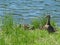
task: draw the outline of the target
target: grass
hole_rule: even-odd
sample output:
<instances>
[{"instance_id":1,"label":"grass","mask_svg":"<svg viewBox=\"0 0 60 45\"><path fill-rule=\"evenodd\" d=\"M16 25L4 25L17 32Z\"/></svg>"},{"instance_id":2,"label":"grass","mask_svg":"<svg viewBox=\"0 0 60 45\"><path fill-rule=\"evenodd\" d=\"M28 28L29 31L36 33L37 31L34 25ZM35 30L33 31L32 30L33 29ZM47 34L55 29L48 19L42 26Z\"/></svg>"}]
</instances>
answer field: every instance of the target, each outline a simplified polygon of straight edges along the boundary
<instances>
[{"instance_id":1,"label":"grass","mask_svg":"<svg viewBox=\"0 0 60 45\"><path fill-rule=\"evenodd\" d=\"M41 28L42 27L46 24L47 18L44 17L47 15L43 16L42 16L36 19L34 19L36 18L32 19L32 25L36 28L40 27ZM52 19L50 22L52 26L56 28L57 25L56 24L54 20Z\"/></svg>"},{"instance_id":2,"label":"grass","mask_svg":"<svg viewBox=\"0 0 60 45\"><path fill-rule=\"evenodd\" d=\"M1 29L0 32L0 45L60 45L60 32L59 28L57 28L58 30L56 33L50 34L45 30L36 29L34 30L25 30L21 28L16 26L17 25L14 26L12 17L6 16L10 18L6 18L5 16L4 20L3 24L4 24ZM33 24L35 24L34 22ZM54 22L53 24L55 24ZM37 24L38 24L38 23L37 22Z\"/></svg>"}]
</instances>

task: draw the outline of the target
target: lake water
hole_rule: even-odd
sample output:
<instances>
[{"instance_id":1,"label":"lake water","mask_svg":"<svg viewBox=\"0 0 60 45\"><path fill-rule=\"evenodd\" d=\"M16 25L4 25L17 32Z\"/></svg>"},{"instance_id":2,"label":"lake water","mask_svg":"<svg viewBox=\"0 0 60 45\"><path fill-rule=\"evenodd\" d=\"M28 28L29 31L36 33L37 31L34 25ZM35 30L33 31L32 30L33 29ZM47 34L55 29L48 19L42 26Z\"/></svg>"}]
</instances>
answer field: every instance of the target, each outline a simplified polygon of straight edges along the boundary
<instances>
[{"instance_id":1,"label":"lake water","mask_svg":"<svg viewBox=\"0 0 60 45\"><path fill-rule=\"evenodd\" d=\"M6 13L9 14L13 14L15 22L18 23L30 23L31 22L31 18L32 20L33 18L41 16L45 14L50 14L52 17L60 27L60 0L0 0L0 15L3 19L3 17ZM22 22L22 20L23 20L23 21Z\"/></svg>"}]
</instances>

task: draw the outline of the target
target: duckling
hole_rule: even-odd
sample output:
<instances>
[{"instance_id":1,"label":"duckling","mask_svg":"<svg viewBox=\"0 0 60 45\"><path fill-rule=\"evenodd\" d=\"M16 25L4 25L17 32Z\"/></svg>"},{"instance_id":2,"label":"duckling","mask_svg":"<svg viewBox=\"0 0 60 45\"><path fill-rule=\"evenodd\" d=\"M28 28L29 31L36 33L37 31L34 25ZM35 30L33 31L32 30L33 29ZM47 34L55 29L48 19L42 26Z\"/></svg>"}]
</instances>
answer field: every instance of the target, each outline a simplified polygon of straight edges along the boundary
<instances>
[{"instance_id":1,"label":"duckling","mask_svg":"<svg viewBox=\"0 0 60 45\"><path fill-rule=\"evenodd\" d=\"M28 29L33 30L36 28L33 26L34 25L30 26L30 28Z\"/></svg>"},{"instance_id":2,"label":"duckling","mask_svg":"<svg viewBox=\"0 0 60 45\"><path fill-rule=\"evenodd\" d=\"M55 32L55 31L53 27L50 23L50 15L48 15L47 16L46 15L47 21L44 27L49 33L54 32Z\"/></svg>"},{"instance_id":3,"label":"duckling","mask_svg":"<svg viewBox=\"0 0 60 45\"><path fill-rule=\"evenodd\" d=\"M23 26L24 30L29 29L29 25L28 24L24 24Z\"/></svg>"}]
</instances>

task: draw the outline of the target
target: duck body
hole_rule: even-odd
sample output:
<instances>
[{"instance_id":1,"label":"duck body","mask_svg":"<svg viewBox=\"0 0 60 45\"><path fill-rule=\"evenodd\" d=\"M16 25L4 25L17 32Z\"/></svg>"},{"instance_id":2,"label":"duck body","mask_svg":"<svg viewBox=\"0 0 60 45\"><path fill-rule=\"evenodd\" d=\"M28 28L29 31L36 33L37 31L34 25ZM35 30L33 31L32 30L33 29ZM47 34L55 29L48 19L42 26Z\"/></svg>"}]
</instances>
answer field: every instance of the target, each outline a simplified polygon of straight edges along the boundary
<instances>
[{"instance_id":1,"label":"duck body","mask_svg":"<svg viewBox=\"0 0 60 45\"><path fill-rule=\"evenodd\" d=\"M45 25L44 28L50 33L51 32L55 32L54 28L50 25Z\"/></svg>"}]
</instances>

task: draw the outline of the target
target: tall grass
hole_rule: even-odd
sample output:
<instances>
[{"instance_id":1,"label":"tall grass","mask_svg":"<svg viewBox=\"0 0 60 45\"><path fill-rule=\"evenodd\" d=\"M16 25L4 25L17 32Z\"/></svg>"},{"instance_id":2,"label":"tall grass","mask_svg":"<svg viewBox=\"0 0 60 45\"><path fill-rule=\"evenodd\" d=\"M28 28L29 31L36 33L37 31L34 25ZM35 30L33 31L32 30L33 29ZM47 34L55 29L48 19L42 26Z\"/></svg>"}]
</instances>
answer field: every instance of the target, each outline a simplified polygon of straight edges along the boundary
<instances>
[{"instance_id":1,"label":"tall grass","mask_svg":"<svg viewBox=\"0 0 60 45\"><path fill-rule=\"evenodd\" d=\"M36 29L32 30L24 30L19 27L15 26L12 25L14 25L13 22L13 17L11 17L8 15L4 17L4 20L2 30L0 32L0 45L60 45L60 34L59 36L60 32L58 29L58 33L51 34L47 34L49 33L45 30ZM40 23L36 22L38 23L33 23L33 25L39 27L37 26L41 23L39 22ZM41 24L42 26L42 23ZM35 25L36 24L38 25Z\"/></svg>"}]
</instances>

